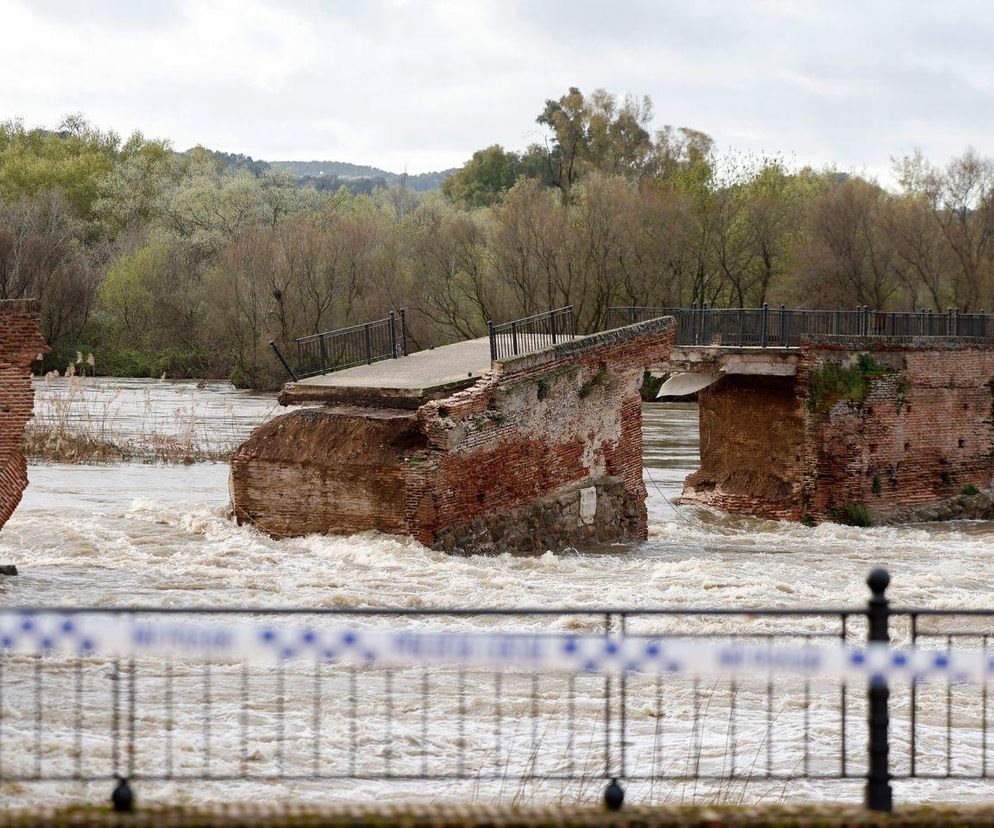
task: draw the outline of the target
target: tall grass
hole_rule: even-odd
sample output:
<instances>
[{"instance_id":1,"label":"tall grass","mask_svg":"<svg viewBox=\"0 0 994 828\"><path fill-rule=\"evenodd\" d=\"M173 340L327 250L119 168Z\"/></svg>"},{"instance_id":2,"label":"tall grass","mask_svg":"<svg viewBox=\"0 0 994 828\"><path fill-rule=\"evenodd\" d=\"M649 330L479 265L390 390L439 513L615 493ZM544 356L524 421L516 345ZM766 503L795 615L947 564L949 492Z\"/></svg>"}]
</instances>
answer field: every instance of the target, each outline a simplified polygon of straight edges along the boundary
<instances>
[{"instance_id":1,"label":"tall grass","mask_svg":"<svg viewBox=\"0 0 994 828\"><path fill-rule=\"evenodd\" d=\"M77 373L71 365L61 382L57 374L47 375L36 398L34 415L27 425L22 440L21 450L32 460L66 463L83 463L124 461L186 463L228 460L243 437L230 406L227 417L212 416L209 423L199 415L194 404L182 405L164 414L155 404L148 389L135 396L100 389L93 378Z\"/></svg>"}]
</instances>

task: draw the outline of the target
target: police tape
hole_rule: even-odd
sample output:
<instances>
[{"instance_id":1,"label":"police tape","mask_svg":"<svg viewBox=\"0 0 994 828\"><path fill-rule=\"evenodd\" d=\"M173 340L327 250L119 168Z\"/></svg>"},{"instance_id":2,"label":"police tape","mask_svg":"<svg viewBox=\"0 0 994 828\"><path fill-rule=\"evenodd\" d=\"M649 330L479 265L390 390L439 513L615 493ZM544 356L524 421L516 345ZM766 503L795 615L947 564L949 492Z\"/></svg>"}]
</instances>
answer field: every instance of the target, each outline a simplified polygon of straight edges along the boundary
<instances>
[{"instance_id":1,"label":"police tape","mask_svg":"<svg viewBox=\"0 0 994 828\"><path fill-rule=\"evenodd\" d=\"M984 649L929 650L874 644L856 647L840 643L749 643L741 640L659 637L511 632L441 632L414 629L388 630L341 624L300 626L253 623L200 622L156 617L0 612L0 653L123 658L144 657L275 663L304 659L319 663L389 667L434 666L508 668L532 671L606 674L624 672L697 676L759 676L790 675L809 678L907 682L931 680L982 683L994 678L994 656Z\"/></svg>"}]
</instances>

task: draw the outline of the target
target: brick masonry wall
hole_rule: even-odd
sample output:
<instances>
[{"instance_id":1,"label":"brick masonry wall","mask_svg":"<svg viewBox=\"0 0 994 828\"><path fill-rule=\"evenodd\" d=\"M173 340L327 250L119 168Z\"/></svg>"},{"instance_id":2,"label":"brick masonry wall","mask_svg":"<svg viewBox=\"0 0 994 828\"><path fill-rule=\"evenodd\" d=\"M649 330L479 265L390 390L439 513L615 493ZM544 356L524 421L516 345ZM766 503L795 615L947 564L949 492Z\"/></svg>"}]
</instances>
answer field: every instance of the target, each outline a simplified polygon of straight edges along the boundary
<instances>
[{"instance_id":1,"label":"brick masonry wall","mask_svg":"<svg viewBox=\"0 0 994 828\"><path fill-rule=\"evenodd\" d=\"M586 542L644 538L647 530L642 474L641 385L644 368L664 361L672 347L676 331L671 320L656 320L560 344L549 350L499 363L469 389L424 404L415 412L369 407L360 409L337 406L285 415L258 429L236 452L231 465L231 497L237 517L279 537L310 532L349 533L371 528L412 535L428 545L465 551L528 550ZM581 515L581 489L594 489L594 501L585 500ZM376 422L393 422L386 432Z\"/></svg>"},{"instance_id":2,"label":"brick masonry wall","mask_svg":"<svg viewBox=\"0 0 994 828\"><path fill-rule=\"evenodd\" d=\"M19 503L27 483L27 463L19 447L25 425L32 415L33 405L33 392L29 367L47 348L37 329L37 303L29 300L0 301L0 528L5 523Z\"/></svg>"},{"instance_id":3,"label":"brick masonry wall","mask_svg":"<svg viewBox=\"0 0 994 828\"><path fill-rule=\"evenodd\" d=\"M727 377L701 395L702 468L687 480L683 500L741 513L790 520L851 520L856 507L866 510L876 523L900 518L909 507L939 505L959 496L964 486L989 487L994 477L994 346L952 340L838 340L804 343L796 378ZM854 397L820 398L818 381L828 365L857 372L861 353L872 359L864 388Z\"/></svg>"},{"instance_id":4,"label":"brick masonry wall","mask_svg":"<svg viewBox=\"0 0 994 828\"><path fill-rule=\"evenodd\" d=\"M434 543L441 531L467 526L484 516L522 507L536 500L589 479L613 477L619 480L638 513L635 536L618 526L618 539L640 539L646 537L645 490L642 474L642 432L640 388L645 367L663 362L672 348L676 333L670 322L657 320L562 344L549 350L505 362L472 387L449 398L425 404L417 413L429 443L420 462L409 464L405 513L413 534L426 543Z\"/></svg>"}]
</instances>

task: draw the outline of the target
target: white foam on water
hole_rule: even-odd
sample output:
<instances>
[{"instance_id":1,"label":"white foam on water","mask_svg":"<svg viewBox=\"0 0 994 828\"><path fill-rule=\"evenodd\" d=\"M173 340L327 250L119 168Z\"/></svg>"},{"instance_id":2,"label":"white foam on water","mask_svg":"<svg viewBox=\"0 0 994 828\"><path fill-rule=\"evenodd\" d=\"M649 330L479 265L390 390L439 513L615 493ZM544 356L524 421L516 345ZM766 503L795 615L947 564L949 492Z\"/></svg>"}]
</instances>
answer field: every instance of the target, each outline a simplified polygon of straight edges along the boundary
<instances>
[{"instance_id":1,"label":"white foam on water","mask_svg":"<svg viewBox=\"0 0 994 828\"><path fill-rule=\"evenodd\" d=\"M647 544L618 546L588 554L551 550L539 555L450 556L408 539L368 533L347 537L312 536L278 541L231 520L227 502L227 468L222 463L187 466L125 465L32 465L25 501L0 534L0 562L17 563L22 575L0 581L0 593L6 605L97 605L367 607L582 607L857 606L866 600L865 576L872 566L885 565L894 577L889 597L898 605L984 609L994 605L994 523L971 523L862 529L831 524L814 527L729 516L714 511L673 505L684 476L696 467L696 411L691 405L647 409L645 421L650 530ZM498 788L483 784L424 786L359 782L336 786L294 783L279 787L279 795L309 801L363 798L497 798ZM658 709L651 686L642 689L633 709L632 761L651 762L652 729L659 720L674 732L688 723L694 698L688 686L668 688L665 709ZM803 783L790 787L760 783L723 787L727 799L860 798L860 785ZM240 783L236 786L196 784L195 795L177 784L142 791L145 799L216 801L273 794L273 784ZM944 697L922 703L920 723L936 731L923 740L922 763L944 757ZM601 780L577 788L509 783L510 792L539 801L600 796ZM898 788L902 797L977 798L990 792L974 783L937 787L915 781ZM177 749L195 756L201 725L198 706L192 701L177 710ZM575 616L539 621L454 621L452 626L509 624L518 628L587 629L599 622ZM650 795L655 801L713 794L705 784L633 786L631 798ZM437 760L453 762L454 709L434 717ZM777 695L785 746L799 731L797 689ZM580 732L593 733L601 720L603 701L592 689L579 705ZM839 726L828 708L813 713L814 740L828 746ZM54 802L107 796L103 789L61 785L49 787ZM763 720L745 715L737 730L747 750L764 742ZM60 762L70 725L46 736L46 761ZM466 698L471 709L492 704L492 687L479 685ZM6 790L8 803L29 802L38 787L19 785ZM739 620L710 619L706 628L718 634L736 630ZM237 699L219 688L217 705L232 720ZM541 698L554 715L561 688L548 687ZM85 745L87 756L106 759L107 740ZM398 750L411 752L420 740L413 731L398 741ZM642 621L645 631L665 632L675 621ZM956 731L960 746L979 740L976 728ZM273 740L259 736L259 761L271 754ZM563 733L549 733L550 755L563 746ZM705 755L724 756L721 741L705 744ZM507 692L508 715L527 698ZM4 698L6 721L25 713ZM375 717L371 712L365 737L376 743ZM109 679L94 665L91 679L99 686ZM8 733L3 755L10 758L17 742ZM807 631L827 630L829 622L809 622ZM218 731L221 764L227 737Z\"/></svg>"}]
</instances>

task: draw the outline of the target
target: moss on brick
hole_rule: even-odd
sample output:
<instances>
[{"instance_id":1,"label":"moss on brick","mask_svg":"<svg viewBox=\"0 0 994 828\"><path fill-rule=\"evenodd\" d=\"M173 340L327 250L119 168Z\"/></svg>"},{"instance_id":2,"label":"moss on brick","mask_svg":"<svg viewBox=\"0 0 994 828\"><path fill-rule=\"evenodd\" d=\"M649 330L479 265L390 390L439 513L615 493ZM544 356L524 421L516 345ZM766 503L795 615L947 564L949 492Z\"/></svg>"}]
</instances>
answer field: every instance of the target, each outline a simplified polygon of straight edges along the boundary
<instances>
[{"instance_id":1,"label":"moss on brick","mask_svg":"<svg viewBox=\"0 0 994 828\"><path fill-rule=\"evenodd\" d=\"M596 388L604 384L607 379L607 371L605 367L601 366L590 380L589 380L580 387L578 392L581 399L585 399L593 393Z\"/></svg>"},{"instance_id":2,"label":"moss on brick","mask_svg":"<svg viewBox=\"0 0 994 828\"><path fill-rule=\"evenodd\" d=\"M858 406L862 406L869 394L873 380L895 373L892 368L879 364L868 354L860 354L855 365L845 366L835 363L830 363L810 373L808 380L807 404L810 411L821 414L827 414L839 401L846 400Z\"/></svg>"}]
</instances>

